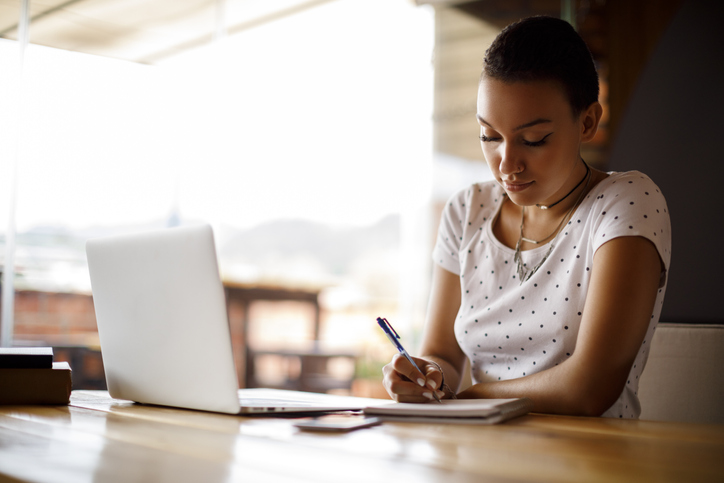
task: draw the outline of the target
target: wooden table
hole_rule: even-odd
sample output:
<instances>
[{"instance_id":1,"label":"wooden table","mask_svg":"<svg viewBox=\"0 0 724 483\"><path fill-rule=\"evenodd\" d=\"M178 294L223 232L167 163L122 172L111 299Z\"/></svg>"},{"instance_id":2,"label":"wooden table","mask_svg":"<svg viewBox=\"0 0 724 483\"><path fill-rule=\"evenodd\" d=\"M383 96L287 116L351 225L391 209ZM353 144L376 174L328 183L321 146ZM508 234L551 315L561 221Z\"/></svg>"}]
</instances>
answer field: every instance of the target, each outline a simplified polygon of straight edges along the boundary
<instances>
[{"instance_id":1,"label":"wooden table","mask_svg":"<svg viewBox=\"0 0 724 483\"><path fill-rule=\"evenodd\" d=\"M102 391L74 391L70 406L0 406L0 481L65 482L267 482L446 482L489 481L520 482L724 481L724 426L682 424L541 415L528 415L497 426L474 426L404 423L389 423L344 434L309 433L296 430L291 419L249 418L148 406L112 399Z\"/></svg>"}]
</instances>

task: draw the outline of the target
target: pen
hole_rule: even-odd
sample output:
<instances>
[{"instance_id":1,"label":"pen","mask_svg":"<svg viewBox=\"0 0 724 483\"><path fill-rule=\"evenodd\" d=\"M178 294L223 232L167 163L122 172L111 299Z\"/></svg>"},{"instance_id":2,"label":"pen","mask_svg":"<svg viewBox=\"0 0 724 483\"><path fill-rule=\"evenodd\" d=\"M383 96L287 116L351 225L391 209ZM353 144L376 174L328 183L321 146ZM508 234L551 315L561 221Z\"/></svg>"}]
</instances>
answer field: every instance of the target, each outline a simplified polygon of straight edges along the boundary
<instances>
[{"instance_id":1,"label":"pen","mask_svg":"<svg viewBox=\"0 0 724 483\"><path fill-rule=\"evenodd\" d=\"M380 326L392 343L402 355L406 357L409 362L422 374L424 374L401 344L399 341L400 337L388 321L384 318L378 317L377 321ZM437 395L433 390L432 394L437 402L442 402Z\"/></svg>"}]
</instances>

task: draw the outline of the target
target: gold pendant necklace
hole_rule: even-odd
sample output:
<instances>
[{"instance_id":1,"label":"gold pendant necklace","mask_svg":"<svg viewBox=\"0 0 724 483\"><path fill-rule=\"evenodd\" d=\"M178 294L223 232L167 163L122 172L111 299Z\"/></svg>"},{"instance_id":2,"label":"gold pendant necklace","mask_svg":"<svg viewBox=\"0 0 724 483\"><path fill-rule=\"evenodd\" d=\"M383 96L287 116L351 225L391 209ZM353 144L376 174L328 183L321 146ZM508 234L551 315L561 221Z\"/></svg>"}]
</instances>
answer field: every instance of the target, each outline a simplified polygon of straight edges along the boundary
<instances>
[{"instance_id":1,"label":"gold pendant necklace","mask_svg":"<svg viewBox=\"0 0 724 483\"><path fill-rule=\"evenodd\" d=\"M553 242L559 233L562 226L574 210L580 203L588 188L591 176L590 169L586 176L586 183L584 189L577 200L562 219L560 223L552 233L546 237L537 241L524 237L523 233L525 212L525 205L522 210L519 240L516 245L514 259L515 264L516 262L518 276L520 280L520 284L528 280L534 275L547 259L554 248ZM521 252L520 247L522 242L526 242L538 245L548 239L551 239L549 248L542 260L534 267L530 270L526 268L526 264L522 262Z\"/></svg>"}]
</instances>

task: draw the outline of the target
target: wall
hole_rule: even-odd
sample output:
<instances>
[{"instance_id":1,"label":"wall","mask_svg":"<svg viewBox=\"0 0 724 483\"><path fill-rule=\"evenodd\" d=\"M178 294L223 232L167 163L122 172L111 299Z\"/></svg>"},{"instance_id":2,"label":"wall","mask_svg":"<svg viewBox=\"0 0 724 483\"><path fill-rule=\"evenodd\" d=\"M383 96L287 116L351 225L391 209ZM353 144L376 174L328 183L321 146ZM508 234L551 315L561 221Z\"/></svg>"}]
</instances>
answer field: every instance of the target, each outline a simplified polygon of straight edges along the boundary
<instances>
[{"instance_id":1,"label":"wall","mask_svg":"<svg viewBox=\"0 0 724 483\"><path fill-rule=\"evenodd\" d=\"M690 0L682 6L661 39L643 71L628 106L613 144L608 167L612 170L637 169L649 175L659 186L666 197L671 217L673 238L672 261L666 298L661 320L671 322L723 322L724 318L719 299L724 288L718 255L718 242L724 239L724 230L721 224L723 203L720 183L724 178L721 141L723 123L721 116L724 100L721 83L724 78L724 65L722 51L724 35L720 20L724 17L724 4L718 0Z\"/></svg>"}]
</instances>

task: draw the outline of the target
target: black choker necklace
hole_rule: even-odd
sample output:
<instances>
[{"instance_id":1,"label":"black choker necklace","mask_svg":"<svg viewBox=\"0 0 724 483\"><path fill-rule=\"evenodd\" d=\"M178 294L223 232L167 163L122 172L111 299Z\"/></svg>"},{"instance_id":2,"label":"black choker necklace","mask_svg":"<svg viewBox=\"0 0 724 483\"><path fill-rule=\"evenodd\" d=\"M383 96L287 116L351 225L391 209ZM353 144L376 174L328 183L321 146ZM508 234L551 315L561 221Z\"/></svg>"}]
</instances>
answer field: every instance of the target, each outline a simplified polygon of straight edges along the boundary
<instances>
[{"instance_id":1,"label":"black choker necklace","mask_svg":"<svg viewBox=\"0 0 724 483\"><path fill-rule=\"evenodd\" d=\"M586 168L586 173L579 183L567 194L562 198L554 203L549 205L536 204L537 207L543 210L549 209L558 204L564 200L580 187L581 184L587 179L590 169L586 162L581 157L581 160Z\"/></svg>"}]
</instances>

